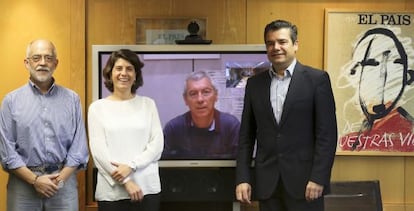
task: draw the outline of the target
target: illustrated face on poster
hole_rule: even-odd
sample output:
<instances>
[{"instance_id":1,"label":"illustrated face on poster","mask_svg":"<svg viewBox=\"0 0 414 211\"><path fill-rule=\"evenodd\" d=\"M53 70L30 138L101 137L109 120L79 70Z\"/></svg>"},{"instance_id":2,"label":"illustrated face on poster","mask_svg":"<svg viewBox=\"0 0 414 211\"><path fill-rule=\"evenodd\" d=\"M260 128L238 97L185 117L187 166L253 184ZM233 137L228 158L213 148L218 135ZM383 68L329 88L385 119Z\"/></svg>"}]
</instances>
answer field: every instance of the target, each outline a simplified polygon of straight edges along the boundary
<instances>
[{"instance_id":1,"label":"illustrated face on poster","mask_svg":"<svg viewBox=\"0 0 414 211\"><path fill-rule=\"evenodd\" d=\"M394 14L372 14L368 16L360 13L332 13L328 27L329 33L333 33L338 26L349 29L345 40L337 42L328 38L327 69L336 80L333 87L337 105L339 134L338 143L338 151L379 152L414 152L413 117L414 113L413 106L413 87L412 83L414 79L413 62L414 53L410 35L414 34L410 15L404 14L395 17L404 17L400 23L385 21L384 18L389 16L395 19ZM343 52L336 54L330 54L334 48L339 48L343 45ZM369 21L364 21L363 17L369 17ZM340 24L332 24L339 21L345 22ZM374 22L378 24L367 24Z\"/></svg>"},{"instance_id":2,"label":"illustrated face on poster","mask_svg":"<svg viewBox=\"0 0 414 211\"><path fill-rule=\"evenodd\" d=\"M371 126L374 121L382 118L389 114L390 112L400 100L406 85L410 85L413 80L407 81L407 75L413 71L407 71L407 56L403 46L395 35L393 31L385 28L374 28L367 31L357 44L354 51L353 61L355 64L350 71L351 75L359 75L358 94L361 108L368 122Z\"/></svg>"}]
</instances>

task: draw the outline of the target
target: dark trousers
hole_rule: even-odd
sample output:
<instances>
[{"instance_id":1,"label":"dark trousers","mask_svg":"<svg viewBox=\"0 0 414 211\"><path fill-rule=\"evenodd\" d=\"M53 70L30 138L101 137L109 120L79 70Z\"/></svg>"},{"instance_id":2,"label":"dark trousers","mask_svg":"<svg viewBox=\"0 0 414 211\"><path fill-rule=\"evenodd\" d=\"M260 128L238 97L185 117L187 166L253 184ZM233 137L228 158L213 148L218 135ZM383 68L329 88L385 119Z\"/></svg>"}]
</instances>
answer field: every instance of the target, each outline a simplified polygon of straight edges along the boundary
<instances>
[{"instance_id":1,"label":"dark trousers","mask_svg":"<svg viewBox=\"0 0 414 211\"><path fill-rule=\"evenodd\" d=\"M121 200L117 201L98 201L98 211L159 211L160 209L160 201L161 197L160 194L148 194L150 195L145 195L142 201L138 202L133 202L132 203L130 199Z\"/></svg>"},{"instance_id":2,"label":"dark trousers","mask_svg":"<svg viewBox=\"0 0 414 211\"><path fill-rule=\"evenodd\" d=\"M308 202L305 198L300 199L294 198L287 192L285 188L281 179L280 179L275 191L269 199L259 201L259 205L260 211L324 211L324 197L320 197L319 199ZM305 195L305 191L303 194Z\"/></svg>"}]
</instances>

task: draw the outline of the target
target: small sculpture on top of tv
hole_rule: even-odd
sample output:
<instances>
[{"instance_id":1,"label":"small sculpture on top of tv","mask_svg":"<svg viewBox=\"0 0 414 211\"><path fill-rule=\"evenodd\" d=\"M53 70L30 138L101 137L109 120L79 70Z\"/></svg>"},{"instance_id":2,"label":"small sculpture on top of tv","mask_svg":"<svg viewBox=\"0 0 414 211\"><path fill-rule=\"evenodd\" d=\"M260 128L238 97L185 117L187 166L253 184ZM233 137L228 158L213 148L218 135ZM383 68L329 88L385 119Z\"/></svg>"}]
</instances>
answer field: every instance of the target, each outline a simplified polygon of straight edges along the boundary
<instances>
[{"instance_id":1,"label":"small sculpture on top of tv","mask_svg":"<svg viewBox=\"0 0 414 211\"><path fill-rule=\"evenodd\" d=\"M204 40L202 36L198 34L200 28L198 23L195 21L191 21L188 25L187 29L189 33L189 35L186 35L185 39L183 40L175 40L176 44L211 44L212 42L212 40Z\"/></svg>"}]
</instances>

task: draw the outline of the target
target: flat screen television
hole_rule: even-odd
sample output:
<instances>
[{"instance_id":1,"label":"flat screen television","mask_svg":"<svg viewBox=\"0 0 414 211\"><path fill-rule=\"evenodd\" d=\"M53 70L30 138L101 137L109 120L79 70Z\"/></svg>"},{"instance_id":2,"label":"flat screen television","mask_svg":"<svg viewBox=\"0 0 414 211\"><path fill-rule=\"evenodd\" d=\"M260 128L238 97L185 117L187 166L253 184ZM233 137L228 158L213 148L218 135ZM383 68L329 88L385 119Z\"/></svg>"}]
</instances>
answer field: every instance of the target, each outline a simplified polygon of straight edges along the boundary
<instances>
[{"instance_id":1,"label":"flat screen television","mask_svg":"<svg viewBox=\"0 0 414 211\"><path fill-rule=\"evenodd\" d=\"M102 71L108 59L112 52L121 49L129 49L137 53L144 65L142 70L144 85L137 90L137 94L152 98L156 103L163 128L169 120L188 111L183 99L183 92L186 78L191 72L198 71L205 71L210 77L218 90L218 99L215 106L218 110L228 113L236 117L240 122L243 106L244 90L247 78L259 72L266 71L270 67L270 63L268 62L264 45L217 45L212 45L92 45L92 57L93 81L92 86L93 100L104 98L110 94L110 93L103 84ZM161 167L235 167L235 156L222 157L194 156L180 156L180 158L162 158L159 163Z\"/></svg>"}]
</instances>

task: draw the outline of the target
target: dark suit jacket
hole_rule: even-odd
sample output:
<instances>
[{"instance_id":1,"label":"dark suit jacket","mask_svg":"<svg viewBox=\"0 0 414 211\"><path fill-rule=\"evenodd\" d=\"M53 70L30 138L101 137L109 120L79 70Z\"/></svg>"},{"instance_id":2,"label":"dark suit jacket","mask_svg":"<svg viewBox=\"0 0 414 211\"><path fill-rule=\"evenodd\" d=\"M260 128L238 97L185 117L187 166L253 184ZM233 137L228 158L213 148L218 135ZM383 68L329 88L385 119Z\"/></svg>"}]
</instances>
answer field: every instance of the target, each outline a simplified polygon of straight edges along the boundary
<instances>
[{"instance_id":1,"label":"dark suit jacket","mask_svg":"<svg viewBox=\"0 0 414 211\"><path fill-rule=\"evenodd\" d=\"M309 180L324 186L324 194L328 194L332 167L336 151L337 135L337 128L334 98L328 73L301 64L297 61L290 83L283 107L280 123L278 124L274 116L270 100L270 90L271 78L268 71L263 72L249 79L246 86L237 159L237 184L245 182L255 184L254 188L257 199L268 199L274 191L281 178L286 190L295 198L304 198L306 186ZM254 168L250 169L253 149L257 138L257 148ZM251 180L255 177L255 182Z\"/></svg>"}]
</instances>

